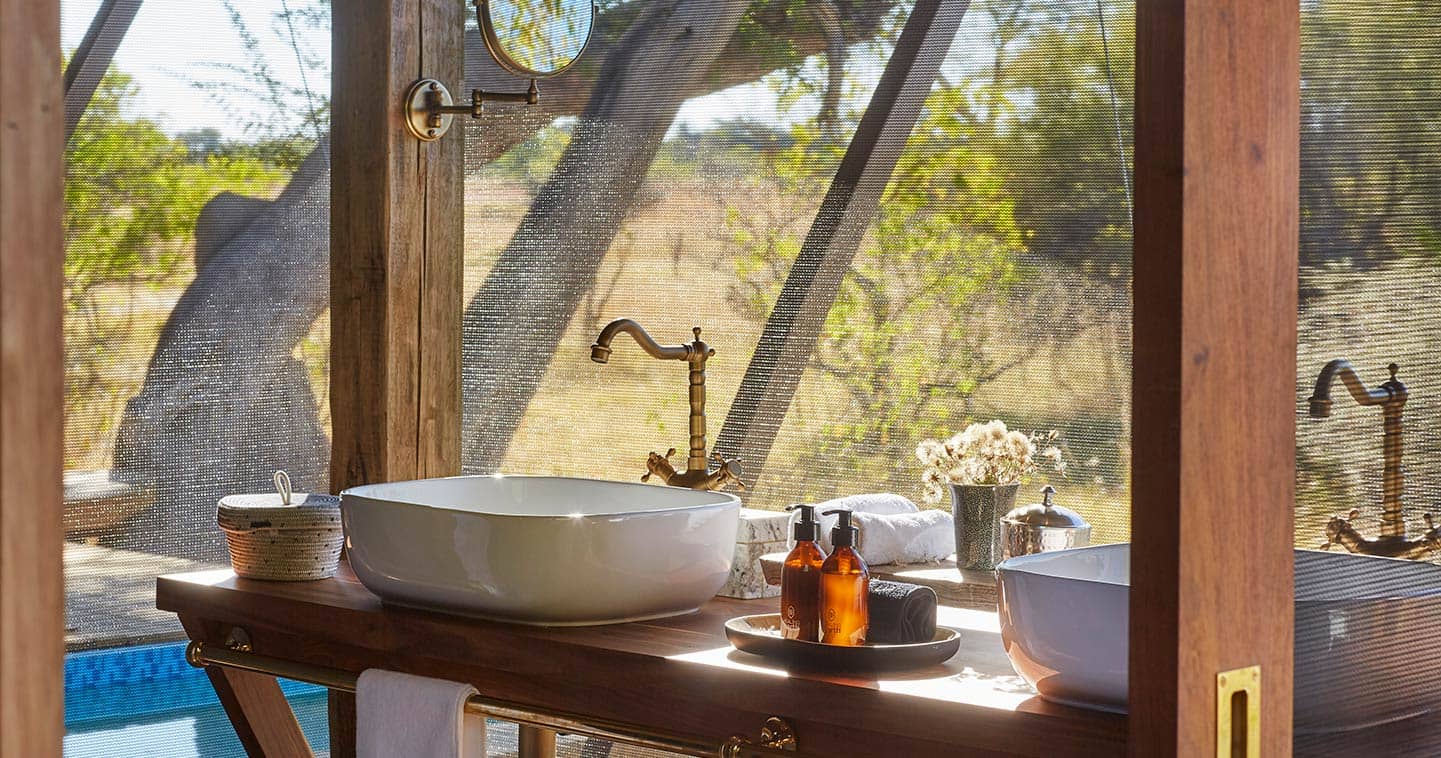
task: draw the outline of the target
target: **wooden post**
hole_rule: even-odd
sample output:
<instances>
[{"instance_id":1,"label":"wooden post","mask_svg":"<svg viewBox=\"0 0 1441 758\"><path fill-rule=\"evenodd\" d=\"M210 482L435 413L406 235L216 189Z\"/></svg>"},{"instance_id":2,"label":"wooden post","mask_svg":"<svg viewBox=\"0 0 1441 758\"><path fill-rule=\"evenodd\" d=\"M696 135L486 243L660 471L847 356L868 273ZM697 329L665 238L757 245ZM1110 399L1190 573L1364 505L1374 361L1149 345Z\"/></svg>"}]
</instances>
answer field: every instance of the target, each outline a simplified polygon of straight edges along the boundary
<instances>
[{"instance_id":1,"label":"wooden post","mask_svg":"<svg viewBox=\"0 0 1441 758\"><path fill-rule=\"evenodd\" d=\"M1299 6L1296 0L1161 0L1138 3L1135 144L1134 330L1132 536L1130 639L1130 753L1135 756L1216 755L1216 676L1223 671L1258 664L1262 672L1261 755L1282 756L1291 752L1292 708L1294 434L1299 162Z\"/></svg>"},{"instance_id":2,"label":"wooden post","mask_svg":"<svg viewBox=\"0 0 1441 758\"><path fill-rule=\"evenodd\" d=\"M422 143L404 129L400 104L407 89L422 76L435 77L458 91L463 74L463 0L368 0L336 7L333 23L331 262L331 330L332 485L335 490L366 483L458 474L460 467L460 329L462 276L463 150L460 124L438 142Z\"/></svg>"},{"instance_id":3,"label":"wooden post","mask_svg":"<svg viewBox=\"0 0 1441 758\"><path fill-rule=\"evenodd\" d=\"M62 443L63 375L62 299L64 254L62 230L64 113L60 72L59 3L55 0L0 0L0 758L60 756L63 731Z\"/></svg>"},{"instance_id":4,"label":"wooden post","mask_svg":"<svg viewBox=\"0 0 1441 758\"><path fill-rule=\"evenodd\" d=\"M333 491L367 483L459 474L460 465L461 394L460 386L463 238L463 129L459 123L442 140L424 144L407 133L399 104L414 80L433 76L459 92L464 72L464 1L455 0L364 0L335 6L332 27L333 58L331 168L331 390L332 446L331 482ZM333 756L354 755L354 697L332 692L330 714Z\"/></svg>"}]
</instances>

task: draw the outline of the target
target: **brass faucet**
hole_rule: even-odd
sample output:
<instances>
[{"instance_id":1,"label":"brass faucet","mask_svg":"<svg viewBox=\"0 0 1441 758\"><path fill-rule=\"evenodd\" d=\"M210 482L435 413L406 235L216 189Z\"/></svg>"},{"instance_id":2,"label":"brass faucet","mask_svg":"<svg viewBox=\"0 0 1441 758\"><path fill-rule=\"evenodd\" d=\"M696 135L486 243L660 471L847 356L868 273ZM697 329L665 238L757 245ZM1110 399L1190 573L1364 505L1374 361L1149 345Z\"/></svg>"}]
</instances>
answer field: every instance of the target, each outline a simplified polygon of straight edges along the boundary
<instances>
[{"instance_id":1,"label":"brass faucet","mask_svg":"<svg viewBox=\"0 0 1441 758\"><path fill-rule=\"evenodd\" d=\"M678 472L669 460L677 451L673 447L663 456L655 452L649 453L642 481L649 481L652 476L658 476L663 484L700 490L718 490L731 483L744 488L739 478L741 471L739 459L722 459L718 452L709 460L706 453L705 382L706 360L716 352L700 339L701 327L693 327L694 339L692 343L673 346L661 346L636 322L626 317L611 322L604 327L591 348L591 360L604 365L612 352L611 343L617 333L628 333L646 353L657 359L686 361L689 365L690 445L686 470ZM710 469L710 460L715 461L716 469Z\"/></svg>"},{"instance_id":2,"label":"brass faucet","mask_svg":"<svg viewBox=\"0 0 1441 758\"><path fill-rule=\"evenodd\" d=\"M1326 526L1327 540L1320 546L1323 550L1337 543L1354 553L1417 560L1441 550L1441 529L1436 526L1430 513L1423 514L1428 530L1418 539L1408 539L1402 506L1404 483L1402 467L1403 447L1403 411L1407 398L1407 387L1396 378L1400 367L1393 362L1389 367L1390 379L1375 389L1367 389L1348 360L1337 359L1325 364L1318 378L1309 405L1310 416L1317 419L1329 417L1332 403L1330 396L1331 384L1339 377L1355 401L1362 406L1381 406L1383 414L1383 509L1380 533L1375 539L1364 538L1351 523L1360 511L1353 509L1345 517L1333 516Z\"/></svg>"}]
</instances>

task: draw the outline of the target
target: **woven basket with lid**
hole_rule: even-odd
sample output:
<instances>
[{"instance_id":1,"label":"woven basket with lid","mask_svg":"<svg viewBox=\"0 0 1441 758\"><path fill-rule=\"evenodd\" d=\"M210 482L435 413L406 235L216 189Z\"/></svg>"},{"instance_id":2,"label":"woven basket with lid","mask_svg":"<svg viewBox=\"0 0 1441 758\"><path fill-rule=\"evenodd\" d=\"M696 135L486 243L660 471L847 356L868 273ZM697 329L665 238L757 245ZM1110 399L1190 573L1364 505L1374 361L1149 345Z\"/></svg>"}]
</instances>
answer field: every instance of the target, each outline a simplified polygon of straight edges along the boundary
<instances>
[{"instance_id":1,"label":"woven basket with lid","mask_svg":"<svg viewBox=\"0 0 1441 758\"><path fill-rule=\"evenodd\" d=\"M233 495L220 499L216 520L226 536L233 567L237 575L245 578L284 581L308 581L334 576L344 539L338 497L322 494L289 493L288 478L277 493Z\"/></svg>"}]
</instances>

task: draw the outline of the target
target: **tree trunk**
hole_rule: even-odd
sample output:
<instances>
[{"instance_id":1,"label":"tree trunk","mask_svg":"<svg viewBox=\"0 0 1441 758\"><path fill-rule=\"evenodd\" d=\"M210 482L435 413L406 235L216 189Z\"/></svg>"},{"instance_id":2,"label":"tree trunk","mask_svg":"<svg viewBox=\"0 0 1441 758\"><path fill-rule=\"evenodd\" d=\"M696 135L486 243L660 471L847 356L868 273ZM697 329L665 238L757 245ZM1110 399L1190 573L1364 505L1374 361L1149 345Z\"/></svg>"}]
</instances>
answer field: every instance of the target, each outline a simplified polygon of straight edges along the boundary
<instances>
[{"instance_id":1,"label":"tree trunk","mask_svg":"<svg viewBox=\"0 0 1441 758\"><path fill-rule=\"evenodd\" d=\"M247 207L233 197L220 198L205 214L216 225L204 231L197 276L167 319L141 390L128 404L118 429L113 479L154 488L158 502L117 538L116 545L157 552L217 559L224 554L213 520L215 500L231 492L268 490L270 470L287 468L297 487L323 492L328 480L328 444L304 367L291 353L328 305L327 275L329 199L328 143L322 143L304 162L276 201ZM590 145L622 143L626 157L593 151L585 162L576 150L541 196L483 291L467 309L467 333L479 341L481 356L503 356L518 337L516 330L488 332L528 282L548 283L530 309L563 327L633 198L626 196L600 198L583 190L606 187L632 196L681 101L756 79L825 49L826 38L803 13L757 20L767 39L730 40L746 2L730 2L723 13L711 12L715 3L658 1L623 5L601 16L596 40L577 70L543 84L541 103L487 122L483 137L467 141L468 165L482 165L518 144L555 119L591 108L575 138ZM543 355L492 415L485 446L470 431L467 444L482 466L495 466L505 449L497 435L514 430L550 357ZM467 34L467 85L499 90L525 86L496 67L475 32ZM896 0L861 0L841 5L849 38L856 41L875 34ZM545 259L552 268L516 267L537 228L547 229L545 239L577 237ZM467 390L497 395L473 360L466 365ZM645 33L629 28L641 14L651 19ZM467 422L480 420L469 397ZM628 144L632 135L643 137L649 146ZM728 64L713 72L710 63L719 57ZM243 210L246 222L241 230L234 214Z\"/></svg>"},{"instance_id":2,"label":"tree trunk","mask_svg":"<svg viewBox=\"0 0 1441 758\"><path fill-rule=\"evenodd\" d=\"M465 313L463 462L466 472L491 472L500 466L511 439L554 354L556 339L564 332L581 298L592 287L598 268L628 212L636 202L637 192L682 103L709 78L710 69L727 45L748 4L745 0L681 0L648 4L606 61L597 87L575 128L568 146Z\"/></svg>"},{"instance_id":3,"label":"tree trunk","mask_svg":"<svg viewBox=\"0 0 1441 758\"><path fill-rule=\"evenodd\" d=\"M328 446L307 372L291 353L327 304L326 293L329 183L328 146L323 145L302 164L283 193L240 231L213 235L229 238L219 250L197 250L204 265L174 308L162 332L141 392L127 403L116 445L114 479L154 488L158 506L140 515L117 539L120 547L216 560L225 554L214 522L214 503L225 493L270 491L270 474L277 469L287 469L298 491L327 491ZM232 202L233 196L219 196L207 210ZM206 212L201 219L215 219L224 214Z\"/></svg>"}]
</instances>

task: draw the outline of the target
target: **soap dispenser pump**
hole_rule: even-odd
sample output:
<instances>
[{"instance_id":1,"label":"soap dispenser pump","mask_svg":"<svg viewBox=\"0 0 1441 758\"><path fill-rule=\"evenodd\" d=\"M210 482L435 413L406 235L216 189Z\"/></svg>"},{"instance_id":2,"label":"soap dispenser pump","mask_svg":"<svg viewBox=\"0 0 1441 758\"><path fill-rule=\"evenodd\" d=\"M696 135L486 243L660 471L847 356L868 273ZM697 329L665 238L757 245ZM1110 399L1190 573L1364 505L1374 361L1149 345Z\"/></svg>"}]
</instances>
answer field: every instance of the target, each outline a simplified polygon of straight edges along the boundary
<instances>
[{"instance_id":1,"label":"soap dispenser pump","mask_svg":"<svg viewBox=\"0 0 1441 758\"><path fill-rule=\"evenodd\" d=\"M856 646L865 645L869 623L868 612L869 577L868 568L855 546L860 531L852 522L852 512L844 509L827 511L822 515L838 515L837 523L832 532L833 551L823 564L821 571L821 641L827 644Z\"/></svg>"},{"instance_id":2,"label":"soap dispenser pump","mask_svg":"<svg viewBox=\"0 0 1441 758\"><path fill-rule=\"evenodd\" d=\"M813 642L820 642L820 585L821 569L826 557L816 541L819 526L815 518L815 508L811 505L801 504L787 507L788 511L799 511L799 518L793 525L794 547L786 557L782 570L781 593L781 625L783 638Z\"/></svg>"}]
</instances>

